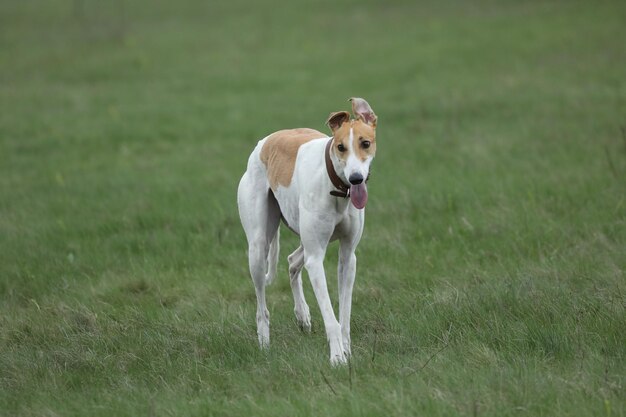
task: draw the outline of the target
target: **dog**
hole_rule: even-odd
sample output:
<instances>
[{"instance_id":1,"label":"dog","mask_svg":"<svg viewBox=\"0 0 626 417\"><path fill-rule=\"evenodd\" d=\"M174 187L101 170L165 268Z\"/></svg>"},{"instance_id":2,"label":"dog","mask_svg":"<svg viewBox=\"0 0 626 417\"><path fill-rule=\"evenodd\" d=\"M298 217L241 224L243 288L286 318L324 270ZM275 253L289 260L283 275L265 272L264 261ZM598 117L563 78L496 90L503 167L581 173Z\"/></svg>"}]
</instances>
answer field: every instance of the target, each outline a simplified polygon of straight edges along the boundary
<instances>
[{"instance_id":1,"label":"dog","mask_svg":"<svg viewBox=\"0 0 626 417\"><path fill-rule=\"evenodd\" d=\"M368 200L367 183L371 164L376 152L376 133L377 117L367 101L361 98L351 98L353 119L348 111L331 112L326 123L333 133L331 137L313 129L301 128L278 131L260 140L249 158L246 171L240 180L237 196L240 218L248 243L249 270L255 287L257 302L256 320L258 341L262 349L270 347L269 312L266 305L265 288L275 277L279 251L279 225L281 221L300 237L300 245L288 258L290 279L295 305L294 310L297 322L302 329L310 332L311 326L310 312L303 293L301 273L303 266L307 270L322 316L330 349L330 362L334 365L346 363L351 353L350 324L352 296L356 270L355 250L361 238L364 225L364 208ZM335 316L328 292L323 263L328 243L339 239L338 281L339 285L339 322Z\"/></svg>"}]
</instances>

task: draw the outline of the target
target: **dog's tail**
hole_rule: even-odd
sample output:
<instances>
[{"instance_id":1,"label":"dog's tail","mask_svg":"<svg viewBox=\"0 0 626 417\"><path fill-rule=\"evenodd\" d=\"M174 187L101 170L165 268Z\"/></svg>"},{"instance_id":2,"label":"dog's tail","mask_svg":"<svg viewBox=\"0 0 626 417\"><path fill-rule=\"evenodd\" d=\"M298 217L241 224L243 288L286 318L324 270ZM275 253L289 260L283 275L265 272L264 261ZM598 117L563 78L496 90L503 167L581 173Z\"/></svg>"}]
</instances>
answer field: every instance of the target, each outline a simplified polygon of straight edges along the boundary
<instances>
[{"instance_id":1,"label":"dog's tail","mask_svg":"<svg viewBox=\"0 0 626 417\"><path fill-rule=\"evenodd\" d=\"M274 279L276 275L277 270L277 266L279 255L279 236L280 228L278 228L270 244L270 246L267 260L268 268L266 275L266 284L271 284Z\"/></svg>"}]
</instances>

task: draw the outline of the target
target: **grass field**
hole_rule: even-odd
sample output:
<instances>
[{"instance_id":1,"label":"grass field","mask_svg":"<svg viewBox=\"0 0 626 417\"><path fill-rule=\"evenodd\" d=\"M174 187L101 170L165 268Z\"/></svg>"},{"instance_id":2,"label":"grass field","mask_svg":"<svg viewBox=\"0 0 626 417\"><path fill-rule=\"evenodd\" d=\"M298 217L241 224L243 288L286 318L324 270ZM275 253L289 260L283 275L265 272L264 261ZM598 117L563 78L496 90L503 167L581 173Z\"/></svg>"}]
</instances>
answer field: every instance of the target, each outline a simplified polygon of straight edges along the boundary
<instances>
[{"instance_id":1,"label":"grass field","mask_svg":"<svg viewBox=\"0 0 626 417\"><path fill-rule=\"evenodd\" d=\"M0 415L13 416L308 416L625 416L626 407L626 2L545 1L293 2L73 0L27 1L0 1ZM313 333L305 336L296 327L285 259L298 239L284 228L279 276L268 292L272 337L270 352L257 350L254 291L247 269L246 247L236 208L236 187L256 140L277 129L304 126L321 129L329 112L348 109L347 97L365 96L379 116L378 153L373 167L365 233L359 249L352 322L353 357L350 367L331 368L320 314L307 279L305 291L313 316ZM326 261L331 297L336 300L336 245L331 245Z\"/></svg>"}]
</instances>

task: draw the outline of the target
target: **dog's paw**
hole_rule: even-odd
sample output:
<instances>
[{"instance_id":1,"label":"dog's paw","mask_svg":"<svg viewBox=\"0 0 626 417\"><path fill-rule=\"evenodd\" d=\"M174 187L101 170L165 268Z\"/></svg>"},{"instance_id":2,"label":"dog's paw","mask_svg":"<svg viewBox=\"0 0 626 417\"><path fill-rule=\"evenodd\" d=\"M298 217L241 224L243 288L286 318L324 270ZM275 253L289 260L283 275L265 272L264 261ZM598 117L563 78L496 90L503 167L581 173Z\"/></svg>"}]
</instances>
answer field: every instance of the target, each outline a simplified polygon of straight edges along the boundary
<instances>
[{"instance_id":1,"label":"dog's paw","mask_svg":"<svg viewBox=\"0 0 626 417\"><path fill-rule=\"evenodd\" d=\"M342 366L347 364L348 359L344 352L342 350L342 352L335 354L331 354L330 361L331 365L334 366Z\"/></svg>"},{"instance_id":2,"label":"dog's paw","mask_svg":"<svg viewBox=\"0 0 626 417\"><path fill-rule=\"evenodd\" d=\"M270 340L269 315L269 312L266 308L262 313L257 313L257 334L260 348L263 350L269 348Z\"/></svg>"},{"instance_id":3,"label":"dog's paw","mask_svg":"<svg viewBox=\"0 0 626 417\"><path fill-rule=\"evenodd\" d=\"M344 346L344 356L345 354L346 358L350 358L351 356L351 350L350 346Z\"/></svg>"},{"instance_id":4,"label":"dog's paw","mask_svg":"<svg viewBox=\"0 0 626 417\"><path fill-rule=\"evenodd\" d=\"M298 310L294 310L295 315L296 317L296 321L299 327L303 332L310 333L311 331L311 318L310 313L308 307L306 309Z\"/></svg>"},{"instance_id":5,"label":"dog's paw","mask_svg":"<svg viewBox=\"0 0 626 417\"><path fill-rule=\"evenodd\" d=\"M342 342L344 353L348 359L351 355L351 344L349 336L348 337L344 337L342 338Z\"/></svg>"},{"instance_id":6,"label":"dog's paw","mask_svg":"<svg viewBox=\"0 0 626 417\"><path fill-rule=\"evenodd\" d=\"M270 345L269 334L265 335L266 334L258 334L258 338L259 346L261 350L269 350Z\"/></svg>"}]
</instances>

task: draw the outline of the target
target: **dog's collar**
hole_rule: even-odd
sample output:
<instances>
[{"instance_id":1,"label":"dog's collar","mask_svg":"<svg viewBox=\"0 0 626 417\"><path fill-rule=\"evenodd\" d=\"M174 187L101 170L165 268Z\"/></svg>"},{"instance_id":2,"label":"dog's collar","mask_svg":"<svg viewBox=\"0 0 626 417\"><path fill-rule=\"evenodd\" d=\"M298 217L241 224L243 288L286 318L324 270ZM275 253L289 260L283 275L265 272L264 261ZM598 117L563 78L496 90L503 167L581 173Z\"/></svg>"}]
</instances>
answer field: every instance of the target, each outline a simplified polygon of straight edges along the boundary
<instances>
[{"instance_id":1,"label":"dog's collar","mask_svg":"<svg viewBox=\"0 0 626 417\"><path fill-rule=\"evenodd\" d=\"M330 153L331 146L333 139L331 138L328 142L325 149L325 162L326 168L329 178L334 186L337 190L330 191L330 195L341 197L345 198L349 196L350 186L346 185L339 177L336 172L334 168L331 160Z\"/></svg>"}]
</instances>

